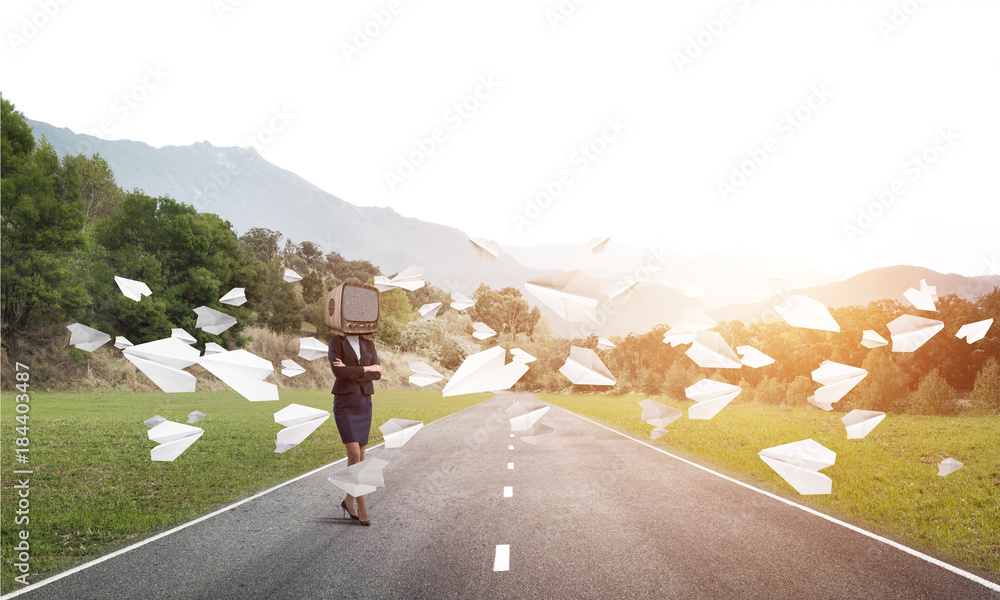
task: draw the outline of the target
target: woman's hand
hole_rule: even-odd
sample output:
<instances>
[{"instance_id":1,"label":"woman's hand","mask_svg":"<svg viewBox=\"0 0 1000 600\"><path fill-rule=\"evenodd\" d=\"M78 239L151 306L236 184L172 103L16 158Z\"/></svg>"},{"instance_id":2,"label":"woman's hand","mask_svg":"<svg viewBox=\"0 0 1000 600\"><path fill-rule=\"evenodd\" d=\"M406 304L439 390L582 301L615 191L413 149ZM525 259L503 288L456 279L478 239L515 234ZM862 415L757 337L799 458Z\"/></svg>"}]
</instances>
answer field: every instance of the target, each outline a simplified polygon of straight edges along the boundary
<instances>
[{"instance_id":1,"label":"woman's hand","mask_svg":"<svg viewBox=\"0 0 1000 600\"><path fill-rule=\"evenodd\" d=\"M381 365L377 364L366 366L364 368L365 373L366 372L377 372L381 374L382 374L382 369Z\"/></svg>"},{"instance_id":2,"label":"woman's hand","mask_svg":"<svg viewBox=\"0 0 1000 600\"><path fill-rule=\"evenodd\" d=\"M335 358L332 364L333 367L343 367L346 365L339 358Z\"/></svg>"}]
</instances>

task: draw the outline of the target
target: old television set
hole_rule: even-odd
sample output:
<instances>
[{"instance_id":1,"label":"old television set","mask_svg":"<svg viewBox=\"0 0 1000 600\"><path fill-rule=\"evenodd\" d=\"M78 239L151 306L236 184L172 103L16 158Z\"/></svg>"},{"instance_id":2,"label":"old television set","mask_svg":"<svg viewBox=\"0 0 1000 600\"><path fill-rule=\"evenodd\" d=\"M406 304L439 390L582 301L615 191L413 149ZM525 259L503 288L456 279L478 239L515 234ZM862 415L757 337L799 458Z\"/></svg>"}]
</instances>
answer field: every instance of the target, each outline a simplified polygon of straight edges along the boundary
<instances>
[{"instance_id":1,"label":"old television set","mask_svg":"<svg viewBox=\"0 0 1000 600\"><path fill-rule=\"evenodd\" d=\"M329 292L326 297L325 323L336 335L356 335L371 334L378 331L380 320L380 294L377 288L357 283L345 282Z\"/></svg>"}]
</instances>

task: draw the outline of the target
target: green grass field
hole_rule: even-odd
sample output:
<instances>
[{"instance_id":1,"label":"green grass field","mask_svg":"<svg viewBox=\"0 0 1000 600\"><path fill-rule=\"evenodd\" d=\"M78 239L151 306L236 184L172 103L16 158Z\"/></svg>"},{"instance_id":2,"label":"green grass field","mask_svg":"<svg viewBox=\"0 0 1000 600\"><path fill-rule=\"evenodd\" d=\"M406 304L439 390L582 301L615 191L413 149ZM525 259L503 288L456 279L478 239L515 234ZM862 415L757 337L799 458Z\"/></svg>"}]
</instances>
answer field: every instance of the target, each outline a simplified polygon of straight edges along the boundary
<instances>
[{"instance_id":1,"label":"green grass field","mask_svg":"<svg viewBox=\"0 0 1000 600\"><path fill-rule=\"evenodd\" d=\"M12 550L22 525L15 525L15 469L30 468L30 545L32 582L140 540L343 457L344 451L332 417L300 445L282 454L274 453L276 433L283 428L273 421L273 413L293 402L332 411L332 396L328 391L282 390L280 402L249 402L234 392L199 392L187 394L140 393L34 393L30 400L28 465L14 463L16 429L14 393L4 392L0 421L0 435L3 443L2 468L2 579L0 585L4 593L22 586L14 581ZM486 393L443 399L439 391L378 389L373 398L372 446L383 441L377 427L391 417L420 420L425 424L489 398ZM149 452L156 444L150 441L143 421L157 414L176 422L187 423L187 415L196 409L208 415L196 424L206 433L173 462L152 462Z\"/></svg>"},{"instance_id":2,"label":"green grass field","mask_svg":"<svg viewBox=\"0 0 1000 600\"><path fill-rule=\"evenodd\" d=\"M692 402L654 398L686 414L666 428L668 433L651 444L750 484L897 541L995 581L1000 580L1000 417L930 417L889 414L866 438L847 440L841 413L811 409L791 409L749 404L730 404L711 420L690 420L685 417ZM836 464L821 471L834 481L831 495L801 496L756 455L761 449L810 438L837 453ZM652 427L639 420L642 396L538 394L538 398L602 423L647 442ZM965 464L961 469L945 477L938 477L937 463L950 456Z\"/></svg>"}]
</instances>

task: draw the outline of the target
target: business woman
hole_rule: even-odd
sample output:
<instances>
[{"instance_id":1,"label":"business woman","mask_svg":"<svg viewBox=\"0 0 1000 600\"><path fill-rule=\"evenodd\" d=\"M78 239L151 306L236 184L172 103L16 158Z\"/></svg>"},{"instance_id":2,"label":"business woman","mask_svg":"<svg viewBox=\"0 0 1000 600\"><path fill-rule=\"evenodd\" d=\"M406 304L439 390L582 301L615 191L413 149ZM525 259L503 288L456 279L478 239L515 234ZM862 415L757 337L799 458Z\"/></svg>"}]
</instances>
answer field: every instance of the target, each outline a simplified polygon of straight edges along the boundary
<instances>
[{"instance_id":1,"label":"business woman","mask_svg":"<svg viewBox=\"0 0 1000 600\"><path fill-rule=\"evenodd\" d=\"M332 391L334 395L334 416L336 425L345 447L349 466L364 460L365 448L368 442L372 417L372 403L371 396L374 392L372 381L381 378L382 371L374 344L371 340L364 337L339 335L331 338L328 347L328 355L335 381ZM370 522L363 496L353 497L349 493L340 506L354 519L367 526Z\"/></svg>"}]
</instances>

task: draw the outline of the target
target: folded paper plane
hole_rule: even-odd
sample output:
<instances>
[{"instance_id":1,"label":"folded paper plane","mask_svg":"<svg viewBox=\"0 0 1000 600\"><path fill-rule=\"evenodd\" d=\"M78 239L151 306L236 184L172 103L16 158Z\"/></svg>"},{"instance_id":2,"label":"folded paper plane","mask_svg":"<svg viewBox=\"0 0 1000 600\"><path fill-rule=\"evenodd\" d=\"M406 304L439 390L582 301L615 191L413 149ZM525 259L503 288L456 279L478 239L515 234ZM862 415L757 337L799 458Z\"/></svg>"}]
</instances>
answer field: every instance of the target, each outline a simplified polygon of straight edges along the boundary
<instances>
[{"instance_id":1,"label":"folded paper plane","mask_svg":"<svg viewBox=\"0 0 1000 600\"><path fill-rule=\"evenodd\" d=\"M688 414L688 419L711 419L717 414L743 390L738 386L707 379L703 379L685 389L685 396L697 403L690 407Z\"/></svg>"},{"instance_id":2,"label":"folded paper plane","mask_svg":"<svg viewBox=\"0 0 1000 600\"><path fill-rule=\"evenodd\" d=\"M502 251L502 249L496 241L483 238L476 237L468 239L477 254L478 258L489 263L493 263Z\"/></svg>"},{"instance_id":3,"label":"folded paper plane","mask_svg":"<svg viewBox=\"0 0 1000 600\"><path fill-rule=\"evenodd\" d=\"M473 337L480 340L486 339L495 335L497 333L483 322L477 322L473 324Z\"/></svg>"},{"instance_id":4,"label":"folded paper plane","mask_svg":"<svg viewBox=\"0 0 1000 600\"><path fill-rule=\"evenodd\" d=\"M189 419L188 422L190 424L197 422L203 419L206 415L199 411L192 411L188 416Z\"/></svg>"},{"instance_id":5,"label":"folded paper plane","mask_svg":"<svg viewBox=\"0 0 1000 600\"><path fill-rule=\"evenodd\" d=\"M595 385L608 386L615 385L616 379L592 349L575 346L571 346L570 354L559 371L576 385Z\"/></svg>"},{"instance_id":6,"label":"folded paper plane","mask_svg":"<svg viewBox=\"0 0 1000 600\"><path fill-rule=\"evenodd\" d=\"M291 359L284 359L282 362L282 367L281 374L287 377L293 377L301 374L305 372L305 368L300 365Z\"/></svg>"},{"instance_id":7,"label":"folded paper plane","mask_svg":"<svg viewBox=\"0 0 1000 600\"><path fill-rule=\"evenodd\" d=\"M536 357L519 348L511 348L512 359L526 364L535 361Z\"/></svg>"},{"instance_id":8,"label":"folded paper plane","mask_svg":"<svg viewBox=\"0 0 1000 600\"><path fill-rule=\"evenodd\" d=\"M191 345L196 343L197 341L192 335L182 328L173 328L171 331L171 338L177 339L186 344Z\"/></svg>"},{"instance_id":9,"label":"folded paper plane","mask_svg":"<svg viewBox=\"0 0 1000 600\"><path fill-rule=\"evenodd\" d=\"M163 391L169 393L194 392L197 378L182 369L199 362L199 351L177 338L172 337L127 347L122 350L124 357L151 379Z\"/></svg>"},{"instance_id":10,"label":"folded paper plane","mask_svg":"<svg viewBox=\"0 0 1000 600\"><path fill-rule=\"evenodd\" d=\"M135 345L123 336L116 336L114 346L119 349L123 349L130 346Z\"/></svg>"},{"instance_id":11,"label":"folded paper plane","mask_svg":"<svg viewBox=\"0 0 1000 600\"><path fill-rule=\"evenodd\" d=\"M515 402L504 411L509 421L512 432L520 432L527 431L539 421L550 408L548 404L541 402L520 400Z\"/></svg>"},{"instance_id":12,"label":"folded paper plane","mask_svg":"<svg viewBox=\"0 0 1000 600\"><path fill-rule=\"evenodd\" d=\"M432 320L437 314L442 305L441 301L422 305L418 310L418 314L425 320Z\"/></svg>"},{"instance_id":13,"label":"folded paper plane","mask_svg":"<svg viewBox=\"0 0 1000 600\"><path fill-rule=\"evenodd\" d=\"M650 437L651 440L655 440L658 439L667 433L666 429L661 427L657 427L651 430Z\"/></svg>"},{"instance_id":14,"label":"folded paper plane","mask_svg":"<svg viewBox=\"0 0 1000 600\"><path fill-rule=\"evenodd\" d=\"M352 496L362 496L375 491L379 487L385 487L382 471L389 462L373 457L335 471L329 476L328 481Z\"/></svg>"},{"instance_id":15,"label":"folded paper plane","mask_svg":"<svg viewBox=\"0 0 1000 600\"><path fill-rule=\"evenodd\" d=\"M444 397L471 393L507 390L517 382L528 370L528 366L524 362L516 361L505 364L506 352L500 345L468 356L459 367L441 392Z\"/></svg>"},{"instance_id":16,"label":"folded paper plane","mask_svg":"<svg viewBox=\"0 0 1000 600\"><path fill-rule=\"evenodd\" d=\"M110 336L100 331L78 323L66 326L71 332L69 344L81 350L92 352L98 348L111 340Z\"/></svg>"},{"instance_id":17,"label":"folded paper plane","mask_svg":"<svg viewBox=\"0 0 1000 600\"><path fill-rule=\"evenodd\" d=\"M292 403L273 414L275 422L286 427L277 433L275 453L283 453L301 443L331 416L330 412L324 410Z\"/></svg>"},{"instance_id":18,"label":"folded paper plane","mask_svg":"<svg viewBox=\"0 0 1000 600\"><path fill-rule=\"evenodd\" d=\"M680 323L693 329L700 330L710 329L717 326L717 322L702 311L698 309L686 309L684 312L684 319Z\"/></svg>"},{"instance_id":19,"label":"folded paper plane","mask_svg":"<svg viewBox=\"0 0 1000 600\"><path fill-rule=\"evenodd\" d=\"M245 295L245 288L236 287L231 290L219 300L221 303L234 306L240 306L247 302L247 299Z\"/></svg>"},{"instance_id":20,"label":"folded paper plane","mask_svg":"<svg viewBox=\"0 0 1000 600\"><path fill-rule=\"evenodd\" d=\"M148 285L143 282L116 276L115 275L114 280L124 295L129 298L135 301L140 301L143 296L150 296L152 293Z\"/></svg>"},{"instance_id":21,"label":"folded paper plane","mask_svg":"<svg viewBox=\"0 0 1000 600\"><path fill-rule=\"evenodd\" d=\"M298 356L306 360L311 361L328 356L329 349L327 345L312 336L307 338L300 338L300 347Z\"/></svg>"},{"instance_id":22,"label":"folded paper plane","mask_svg":"<svg viewBox=\"0 0 1000 600\"><path fill-rule=\"evenodd\" d=\"M273 363L242 349L231 351L200 357L199 364L248 400L253 402L278 400L278 387L274 384L262 381L274 371Z\"/></svg>"},{"instance_id":23,"label":"folded paper plane","mask_svg":"<svg viewBox=\"0 0 1000 600\"><path fill-rule=\"evenodd\" d=\"M657 428L664 428L674 421L682 416L681 411L658 402L651 399L647 399L637 403L643 408L640 419Z\"/></svg>"},{"instance_id":24,"label":"folded paper plane","mask_svg":"<svg viewBox=\"0 0 1000 600\"><path fill-rule=\"evenodd\" d=\"M204 355L208 355L223 352L227 350L215 342L208 342L205 346Z\"/></svg>"},{"instance_id":25,"label":"folded paper plane","mask_svg":"<svg viewBox=\"0 0 1000 600\"><path fill-rule=\"evenodd\" d=\"M993 323L993 318L968 324L961 326L955 336L959 338L965 338L968 344L972 344L984 338Z\"/></svg>"},{"instance_id":26,"label":"folded paper plane","mask_svg":"<svg viewBox=\"0 0 1000 600\"><path fill-rule=\"evenodd\" d=\"M747 345L737 347L737 351L741 356L741 361L743 365L753 368L758 368L772 364L776 361L772 358L749 345Z\"/></svg>"},{"instance_id":27,"label":"folded paper plane","mask_svg":"<svg viewBox=\"0 0 1000 600\"><path fill-rule=\"evenodd\" d=\"M167 419L159 415L156 415L147 420L143 422L147 427L152 428L156 426L161 423L165 422Z\"/></svg>"},{"instance_id":28,"label":"folded paper plane","mask_svg":"<svg viewBox=\"0 0 1000 600\"><path fill-rule=\"evenodd\" d=\"M664 333L663 343L668 343L673 347L683 344L691 343L695 340L698 330L685 324L679 324Z\"/></svg>"},{"instance_id":29,"label":"folded paper plane","mask_svg":"<svg viewBox=\"0 0 1000 600\"><path fill-rule=\"evenodd\" d=\"M902 315L887 325L891 335L892 345L892 352L914 352L944 328L944 322L911 315Z\"/></svg>"},{"instance_id":30,"label":"folded paper plane","mask_svg":"<svg viewBox=\"0 0 1000 600\"><path fill-rule=\"evenodd\" d=\"M205 306L193 309L198 316L195 327L200 328L209 333L218 335L237 324L237 320L231 316Z\"/></svg>"},{"instance_id":31,"label":"folded paper plane","mask_svg":"<svg viewBox=\"0 0 1000 600\"><path fill-rule=\"evenodd\" d=\"M702 289L692 283L688 282L682 282L679 287L682 294L687 297L698 297L706 293Z\"/></svg>"},{"instance_id":32,"label":"folded paper plane","mask_svg":"<svg viewBox=\"0 0 1000 600\"><path fill-rule=\"evenodd\" d=\"M524 287L540 301L566 321L575 322L596 320L596 312L602 285L594 278L581 271L570 271L538 278L527 282Z\"/></svg>"},{"instance_id":33,"label":"folded paper plane","mask_svg":"<svg viewBox=\"0 0 1000 600\"><path fill-rule=\"evenodd\" d=\"M615 348L617 346L608 339L609 338L603 337L599 337L597 344L597 348L603 350L607 350Z\"/></svg>"},{"instance_id":34,"label":"folded paper plane","mask_svg":"<svg viewBox=\"0 0 1000 600\"><path fill-rule=\"evenodd\" d=\"M408 365L413 372L409 378L409 382L420 387L435 383L442 380L444 377L430 366L423 362L413 362Z\"/></svg>"},{"instance_id":35,"label":"folded paper plane","mask_svg":"<svg viewBox=\"0 0 1000 600\"><path fill-rule=\"evenodd\" d=\"M817 471L835 464L836 453L828 449L811 439L807 439L792 443L765 449L759 452L760 458L796 490L802 495L823 494L830 494L832 490L832 479Z\"/></svg>"},{"instance_id":36,"label":"folded paper plane","mask_svg":"<svg viewBox=\"0 0 1000 600\"><path fill-rule=\"evenodd\" d=\"M526 431L524 433L521 437L521 441L529 444L536 445L542 436L547 436L555 432L555 429L543 423L537 423Z\"/></svg>"},{"instance_id":37,"label":"folded paper plane","mask_svg":"<svg viewBox=\"0 0 1000 600\"><path fill-rule=\"evenodd\" d=\"M387 448L397 448L401 447L415 435L423 426L423 422L414 420L410 420L395 418L391 418L379 427L384 439L384 446Z\"/></svg>"},{"instance_id":38,"label":"folded paper plane","mask_svg":"<svg viewBox=\"0 0 1000 600\"><path fill-rule=\"evenodd\" d=\"M716 332L702 329L697 331L691 347L684 353L701 368L730 368L739 369L743 364L739 358L721 335Z\"/></svg>"},{"instance_id":39,"label":"folded paper plane","mask_svg":"<svg viewBox=\"0 0 1000 600\"><path fill-rule=\"evenodd\" d=\"M588 243L588 246L592 253L596 254L604 251L610 241L610 236L601 236L592 238Z\"/></svg>"},{"instance_id":40,"label":"folded paper plane","mask_svg":"<svg viewBox=\"0 0 1000 600\"><path fill-rule=\"evenodd\" d=\"M286 268L283 276L283 280L287 282L296 282L301 281L302 277L298 273L291 269Z\"/></svg>"},{"instance_id":41,"label":"folded paper plane","mask_svg":"<svg viewBox=\"0 0 1000 600\"><path fill-rule=\"evenodd\" d=\"M150 451L152 461L173 461L203 435L204 430L195 426L169 421L165 421L158 424L147 432L149 439L159 444Z\"/></svg>"},{"instance_id":42,"label":"folded paper plane","mask_svg":"<svg viewBox=\"0 0 1000 600\"><path fill-rule=\"evenodd\" d=\"M812 372L812 380L822 385L807 401L824 410L832 410L832 404L837 402L866 377L868 373L865 369L842 364L827 360Z\"/></svg>"},{"instance_id":43,"label":"folded paper plane","mask_svg":"<svg viewBox=\"0 0 1000 600\"><path fill-rule=\"evenodd\" d=\"M938 475L941 476L946 476L956 471L962 467L963 463L949 457L938 463L939 470Z\"/></svg>"},{"instance_id":44,"label":"folded paper plane","mask_svg":"<svg viewBox=\"0 0 1000 600\"><path fill-rule=\"evenodd\" d=\"M836 332L840 332L840 327L824 305L820 302L803 295L793 295L779 302L775 307L776 312L790 325L795 327L815 329Z\"/></svg>"},{"instance_id":45,"label":"folded paper plane","mask_svg":"<svg viewBox=\"0 0 1000 600\"><path fill-rule=\"evenodd\" d=\"M888 343L880 334L873 330L864 330L861 345L870 349L887 345Z\"/></svg>"},{"instance_id":46,"label":"folded paper plane","mask_svg":"<svg viewBox=\"0 0 1000 600\"><path fill-rule=\"evenodd\" d=\"M422 278L424 274L424 268L416 266L410 266L405 269L390 279L384 276L376 276L374 279L374 286L381 292L397 287L412 291L422 288L426 284Z\"/></svg>"},{"instance_id":47,"label":"folded paper plane","mask_svg":"<svg viewBox=\"0 0 1000 600\"><path fill-rule=\"evenodd\" d=\"M875 428L886 416L884 412L854 409L841 419L845 425L847 433L847 439L858 439L863 438Z\"/></svg>"},{"instance_id":48,"label":"folded paper plane","mask_svg":"<svg viewBox=\"0 0 1000 600\"><path fill-rule=\"evenodd\" d=\"M452 301L450 305L453 309L460 312L465 310L474 305L474 302L466 296L455 291L451 296Z\"/></svg>"},{"instance_id":49,"label":"folded paper plane","mask_svg":"<svg viewBox=\"0 0 1000 600\"><path fill-rule=\"evenodd\" d=\"M920 283L920 289L908 288L903 295L914 307L921 310L936 311L935 301L938 299L935 286L927 286L926 281L922 279Z\"/></svg>"}]
</instances>

